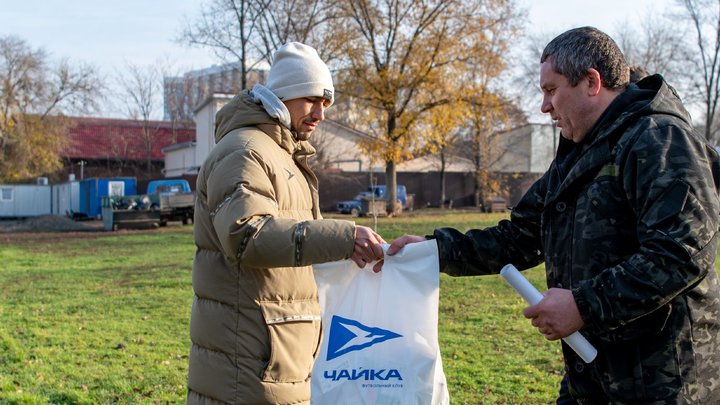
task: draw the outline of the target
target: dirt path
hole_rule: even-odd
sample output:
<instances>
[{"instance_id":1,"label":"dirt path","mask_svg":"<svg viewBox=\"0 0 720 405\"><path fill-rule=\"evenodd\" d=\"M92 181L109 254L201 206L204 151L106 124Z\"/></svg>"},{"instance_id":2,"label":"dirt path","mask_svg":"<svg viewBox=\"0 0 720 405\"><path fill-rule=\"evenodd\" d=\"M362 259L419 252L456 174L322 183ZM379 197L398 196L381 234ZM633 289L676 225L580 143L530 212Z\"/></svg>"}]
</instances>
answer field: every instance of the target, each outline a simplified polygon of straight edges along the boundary
<instances>
[{"instance_id":1,"label":"dirt path","mask_svg":"<svg viewBox=\"0 0 720 405\"><path fill-rule=\"evenodd\" d=\"M39 232L88 232L103 231L103 226L102 221L97 220L83 221L75 221L65 216L49 215L20 219L0 219L0 233Z\"/></svg>"}]
</instances>

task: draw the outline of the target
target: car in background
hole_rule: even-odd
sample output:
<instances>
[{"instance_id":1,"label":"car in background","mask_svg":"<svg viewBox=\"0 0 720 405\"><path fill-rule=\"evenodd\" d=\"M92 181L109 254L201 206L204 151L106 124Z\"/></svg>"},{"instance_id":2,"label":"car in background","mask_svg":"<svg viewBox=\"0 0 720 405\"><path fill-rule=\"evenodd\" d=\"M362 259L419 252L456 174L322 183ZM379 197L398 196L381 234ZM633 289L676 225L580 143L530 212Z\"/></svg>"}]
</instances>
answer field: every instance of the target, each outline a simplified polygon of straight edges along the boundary
<instances>
[{"instance_id":1,"label":"car in background","mask_svg":"<svg viewBox=\"0 0 720 405\"><path fill-rule=\"evenodd\" d=\"M343 214L349 214L353 216L378 215L386 215L385 209L387 197L387 189L386 185L376 185L374 186L368 186L367 190L359 192L352 200L338 201L336 204L337 211ZM403 185L397 185L397 202L401 210L413 210L414 200L414 194L407 194L407 188Z\"/></svg>"}]
</instances>

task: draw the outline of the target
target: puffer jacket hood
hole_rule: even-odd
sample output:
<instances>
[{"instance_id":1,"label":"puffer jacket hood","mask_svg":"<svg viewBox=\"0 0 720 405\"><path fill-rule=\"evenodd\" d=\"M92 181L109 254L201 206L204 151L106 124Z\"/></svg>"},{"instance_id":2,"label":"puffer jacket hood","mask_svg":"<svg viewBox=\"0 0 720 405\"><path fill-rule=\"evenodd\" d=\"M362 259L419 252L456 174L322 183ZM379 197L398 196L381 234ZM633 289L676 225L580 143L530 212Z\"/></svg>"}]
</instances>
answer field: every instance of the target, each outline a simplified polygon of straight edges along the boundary
<instances>
[{"instance_id":1,"label":"puffer jacket hood","mask_svg":"<svg viewBox=\"0 0 720 405\"><path fill-rule=\"evenodd\" d=\"M215 129L215 142L219 143L224 136L235 129L247 127L256 127L264 132L279 145L289 153L297 153L309 157L315 154L315 150L308 141L299 141L292 131L280 124L278 120L268 115L261 104L254 102L250 90L244 90L234 98L217 113Z\"/></svg>"}]
</instances>

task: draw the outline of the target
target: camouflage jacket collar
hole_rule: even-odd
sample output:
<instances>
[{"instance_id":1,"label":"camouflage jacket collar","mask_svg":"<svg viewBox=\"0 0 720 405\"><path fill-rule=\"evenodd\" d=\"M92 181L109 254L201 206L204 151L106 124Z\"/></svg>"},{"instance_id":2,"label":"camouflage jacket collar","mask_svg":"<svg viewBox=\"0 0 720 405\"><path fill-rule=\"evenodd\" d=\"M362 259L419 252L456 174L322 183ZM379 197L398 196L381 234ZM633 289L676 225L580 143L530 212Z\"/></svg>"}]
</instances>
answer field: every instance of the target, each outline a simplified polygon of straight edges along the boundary
<instances>
[{"instance_id":1,"label":"camouflage jacket collar","mask_svg":"<svg viewBox=\"0 0 720 405\"><path fill-rule=\"evenodd\" d=\"M623 135L628 132L628 128L637 123L639 119L645 116L657 114L667 114L676 116L689 122L690 118L674 89L667 84L660 75L653 75L629 86L627 90L615 99L599 119L582 144L578 145L561 137L558 147L557 156L550 169L554 171L559 186L550 191L546 204L550 204L561 195L574 189L576 185L584 183L596 175L599 170L613 159L615 146Z\"/></svg>"}]
</instances>

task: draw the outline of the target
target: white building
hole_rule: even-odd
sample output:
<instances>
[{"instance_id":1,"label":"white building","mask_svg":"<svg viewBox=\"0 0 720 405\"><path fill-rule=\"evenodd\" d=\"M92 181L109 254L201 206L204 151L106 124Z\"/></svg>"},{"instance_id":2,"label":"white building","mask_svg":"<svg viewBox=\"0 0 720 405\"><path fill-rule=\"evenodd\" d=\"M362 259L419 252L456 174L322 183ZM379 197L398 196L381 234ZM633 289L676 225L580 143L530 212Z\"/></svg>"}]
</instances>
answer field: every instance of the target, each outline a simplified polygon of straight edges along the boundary
<instances>
[{"instance_id":1,"label":"white building","mask_svg":"<svg viewBox=\"0 0 720 405\"><path fill-rule=\"evenodd\" d=\"M525 173L542 174L548 169L554 157L559 135L559 131L551 124L528 124L513 129L504 133L500 136L501 144L497 149L505 151L494 167L495 171L507 173Z\"/></svg>"},{"instance_id":2,"label":"white building","mask_svg":"<svg viewBox=\"0 0 720 405\"><path fill-rule=\"evenodd\" d=\"M498 149L508 151L496 162L496 172L543 174L553 159L558 136L551 125L541 124L528 124L505 133L499 138L501 143ZM195 109L196 137L195 141L172 145L163 149L165 156L165 167L164 172L166 177L177 177L189 174L197 174L199 168L215 144L214 138L215 118L218 111L235 96L224 94L215 94ZM318 128L312 139L312 143L323 156L324 161L343 172L385 172L385 162L380 160L372 160L362 153L358 145L361 141L370 139L368 135L343 125L328 118ZM426 155L397 165L397 172L415 172L419 173L436 172L440 170L440 161L438 156ZM454 156L446 162L445 172L472 172L474 168L471 160Z\"/></svg>"},{"instance_id":3,"label":"white building","mask_svg":"<svg viewBox=\"0 0 720 405\"><path fill-rule=\"evenodd\" d=\"M194 113L194 118L196 125L196 140L184 143L172 145L162 149L165 156L165 166L164 173L166 177L179 177L185 174L196 174L211 150L215 145L214 135L215 117L218 111L235 96L226 94L214 94L213 97L209 98L197 107Z\"/></svg>"},{"instance_id":4,"label":"white building","mask_svg":"<svg viewBox=\"0 0 720 405\"><path fill-rule=\"evenodd\" d=\"M17 218L32 217L51 214L51 186L39 183L37 184L0 184L0 218Z\"/></svg>"}]
</instances>

